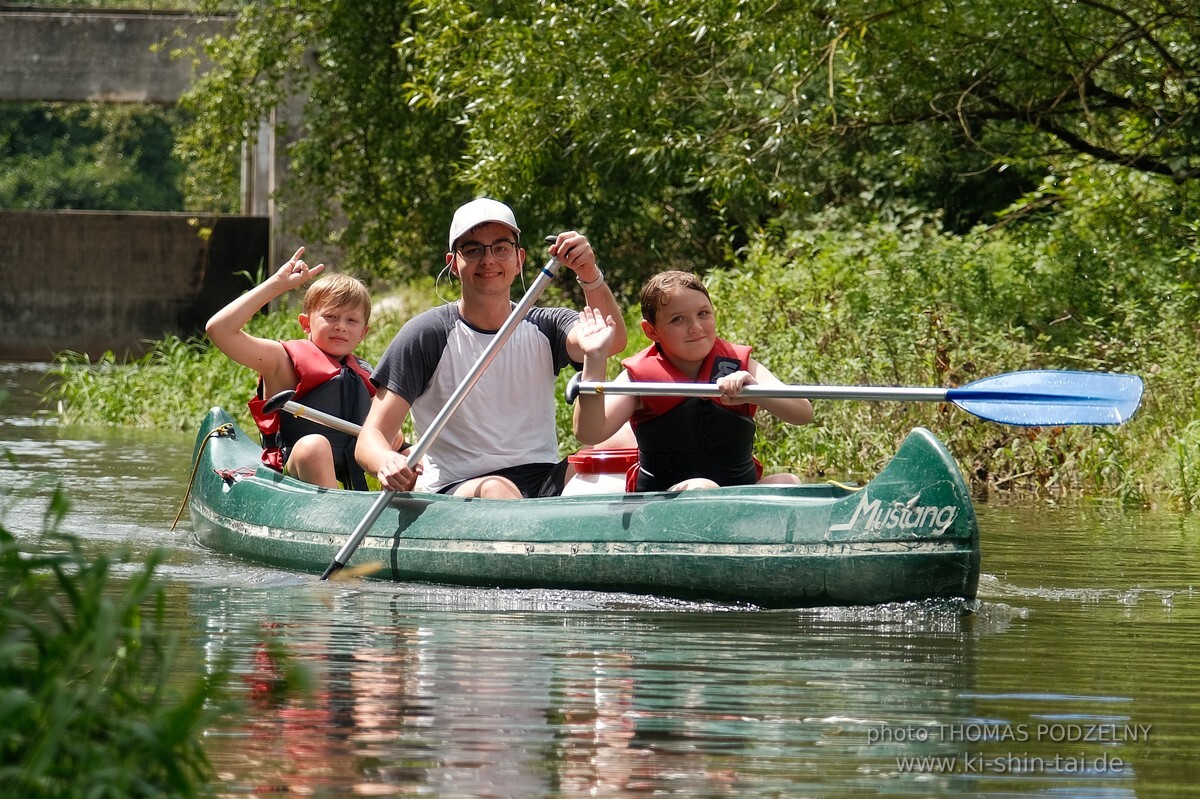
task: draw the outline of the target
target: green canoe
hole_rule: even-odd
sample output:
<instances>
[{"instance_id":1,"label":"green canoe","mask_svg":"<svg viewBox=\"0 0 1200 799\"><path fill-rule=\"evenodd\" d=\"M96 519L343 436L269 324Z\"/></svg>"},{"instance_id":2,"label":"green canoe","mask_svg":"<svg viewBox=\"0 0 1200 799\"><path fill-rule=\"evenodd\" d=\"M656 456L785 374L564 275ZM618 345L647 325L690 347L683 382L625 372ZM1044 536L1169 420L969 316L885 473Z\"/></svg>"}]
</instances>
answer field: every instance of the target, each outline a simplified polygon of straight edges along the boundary
<instances>
[{"instance_id":1,"label":"green canoe","mask_svg":"<svg viewBox=\"0 0 1200 799\"><path fill-rule=\"evenodd\" d=\"M950 454L928 430L912 430L890 463L861 490L830 484L743 487L675 493L595 494L513 501L468 499L421 493L398 493L358 547L349 565L380 563L373 576L390 580L474 586L578 589L627 592L677 598L742 602L764 607L860 605L931 598L974 598L980 569L979 533L966 485ZM219 408L212 409L197 436L189 504L195 537L207 548L266 565L321 574L368 511L378 494L316 488L259 466L260 445Z\"/></svg>"}]
</instances>

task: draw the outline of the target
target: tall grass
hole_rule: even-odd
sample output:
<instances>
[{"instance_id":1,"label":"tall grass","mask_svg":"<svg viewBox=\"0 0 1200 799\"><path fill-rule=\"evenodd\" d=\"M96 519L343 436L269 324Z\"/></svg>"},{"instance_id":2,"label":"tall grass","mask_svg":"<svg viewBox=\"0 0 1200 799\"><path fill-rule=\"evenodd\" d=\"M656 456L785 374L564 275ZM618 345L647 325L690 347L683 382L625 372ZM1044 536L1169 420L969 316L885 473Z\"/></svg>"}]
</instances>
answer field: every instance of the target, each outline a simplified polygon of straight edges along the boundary
<instances>
[{"instance_id":1,"label":"tall grass","mask_svg":"<svg viewBox=\"0 0 1200 799\"><path fill-rule=\"evenodd\" d=\"M1059 493L1113 498L1129 503L1167 502L1189 507L1200 505L1200 374L1194 358L1199 346L1200 225L1193 230L1161 209L1171 203L1186 208L1166 182L1132 184L1118 171L1095 169L1052 186L1061 211L993 229L948 236L936 220L896 209L874 220L844 219L836 211L810 220L802 230L762 231L726 267L706 270L723 337L755 346L755 356L786 382L849 385L952 386L1019 369L1046 368L1133 372L1146 380L1143 408L1121 428L1016 428L990 423L947 404L855 401L817 403L815 424L796 428L760 416L759 456L765 463L813 478L867 479L891 456L902 437L915 426L927 426L945 440L977 491ZM191 426L211 403L240 408L251 393L251 376L199 341L168 341L136 364L60 362L58 396L70 417L90 421ZM434 301L428 285L408 298L406 312L376 324L364 349L369 360L377 356L403 320ZM255 321L257 334L290 337L287 314L274 314ZM626 296L631 353L643 345L635 300ZM564 447L571 448L570 409L561 402L558 422ZM558 302L563 289L553 286L545 302Z\"/></svg>"},{"instance_id":2,"label":"tall grass","mask_svg":"<svg viewBox=\"0 0 1200 799\"><path fill-rule=\"evenodd\" d=\"M85 355L71 352L59 354L51 371L52 385L45 398L59 409L64 423L190 430L210 407L223 406L245 426L254 426L245 404L254 396L258 376L251 370L234 363L203 336L184 339L167 335L140 358L124 362L110 352L94 362ZM356 352L374 364L403 321L436 300L432 283L420 283L374 308L368 337ZM270 312L256 315L245 329L254 336L282 341L304 337L297 319L298 304L286 304Z\"/></svg>"}]
</instances>

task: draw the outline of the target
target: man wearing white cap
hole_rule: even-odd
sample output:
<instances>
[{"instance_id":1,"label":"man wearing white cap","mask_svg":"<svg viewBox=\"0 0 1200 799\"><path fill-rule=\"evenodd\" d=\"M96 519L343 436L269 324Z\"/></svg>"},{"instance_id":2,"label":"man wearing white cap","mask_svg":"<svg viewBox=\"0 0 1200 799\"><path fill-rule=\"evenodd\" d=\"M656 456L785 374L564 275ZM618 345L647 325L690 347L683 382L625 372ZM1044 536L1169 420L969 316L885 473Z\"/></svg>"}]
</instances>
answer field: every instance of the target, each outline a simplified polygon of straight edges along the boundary
<instances>
[{"instance_id":1,"label":"man wearing white cap","mask_svg":"<svg viewBox=\"0 0 1200 799\"><path fill-rule=\"evenodd\" d=\"M410 410L418 438L437 416L513 311L510 289L527 257L519 242L520 231L511 208L495 200L480 197L458 208L451 223L446 261L451 275L461 281L462 299L430 309L409 320L391 341L371 378L378 390L356 445L356 460L388 490L404 490L414 476L405 459L390 447ZM461 496L508 498L557 495L562 491L567 463L557 456L555 381L558 372L569 364L581 369L583 356L574 327L579 313L572 309L533 307L499 350L426 453L419 485L429 490ZM576 275L589 306L612 318L617 328L611 354L619 353L626 347L626 331L622 314L598 266L586 236L570 230L559 234L548 250Z\"/></svg>"}]
</instances>

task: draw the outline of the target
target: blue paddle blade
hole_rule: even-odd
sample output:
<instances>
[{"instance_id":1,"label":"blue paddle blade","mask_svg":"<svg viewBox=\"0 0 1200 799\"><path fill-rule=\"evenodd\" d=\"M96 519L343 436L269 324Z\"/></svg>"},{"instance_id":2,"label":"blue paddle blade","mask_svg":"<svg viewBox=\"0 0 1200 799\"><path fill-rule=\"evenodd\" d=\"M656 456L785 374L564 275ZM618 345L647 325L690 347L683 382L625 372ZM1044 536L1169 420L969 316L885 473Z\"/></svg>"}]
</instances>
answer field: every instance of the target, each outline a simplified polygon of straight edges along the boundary
<instances>
[{"instance_id":1,"label":"blue paddle blade","mask_svg":"<svg viewBox=\"0 0 1200 799\"><path fill-rule=\"evenodd\" d=\"M1045 370L1031 370L1004 374L975 381L964 386L946 390L946 400L979 417L999 423L1022 426L1101 425L1118 425L1128 420L1139 407L1143 391L1143 382L1139 376L1118 373Z\"/></svg>"}]
</instances>

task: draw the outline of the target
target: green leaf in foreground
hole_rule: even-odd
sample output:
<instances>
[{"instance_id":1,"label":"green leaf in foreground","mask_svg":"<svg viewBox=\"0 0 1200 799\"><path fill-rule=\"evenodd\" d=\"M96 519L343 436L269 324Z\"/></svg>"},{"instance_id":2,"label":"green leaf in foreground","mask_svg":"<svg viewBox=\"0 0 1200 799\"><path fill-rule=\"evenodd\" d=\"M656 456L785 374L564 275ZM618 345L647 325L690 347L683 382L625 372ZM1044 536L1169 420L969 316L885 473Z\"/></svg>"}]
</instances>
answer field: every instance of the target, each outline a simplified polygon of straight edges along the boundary
<instances>
[{"instance_id":1,"label":"green leaf in foreground","mask_svg":"<svg viewBox=\"0 0 1200 799\"><path fill-rule=\"evenodd\" d=\"M6 797L187 797L211 795L212 770L201 744L201 731L219 716L227 673L223 668L195 675L176 660L172 637L164 630L166 595L153 576L162 556L156 551L126 577L124 566L132 563L129 552L96 555L83 550L77 538L54 531L68 504L59 492L50 501L48 529L33 548L26 548L0 523L0 716L0 784Z\"/></svg>"}]
</instances>

